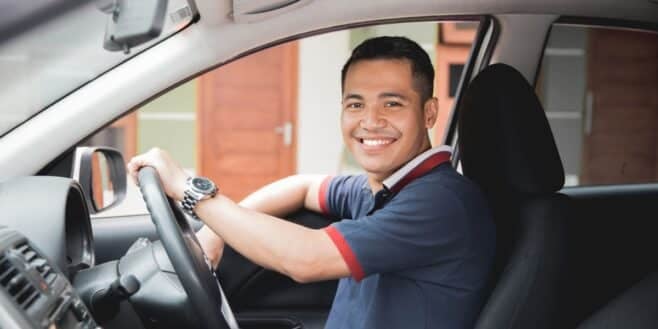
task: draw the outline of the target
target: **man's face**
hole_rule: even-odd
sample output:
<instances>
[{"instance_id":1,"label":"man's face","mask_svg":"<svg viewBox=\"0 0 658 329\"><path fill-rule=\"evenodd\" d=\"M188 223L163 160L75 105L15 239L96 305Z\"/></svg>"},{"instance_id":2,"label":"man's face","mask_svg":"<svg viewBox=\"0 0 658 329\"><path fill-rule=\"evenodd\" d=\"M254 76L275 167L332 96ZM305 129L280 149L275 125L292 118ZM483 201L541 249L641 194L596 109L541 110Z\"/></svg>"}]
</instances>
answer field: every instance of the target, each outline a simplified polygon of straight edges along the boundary
<instances>
[{"instance_id":1,"label":"man's face","mask_svg":"<svg viewBox=\"0 0 658 329\"><path fill-rule=\"evenodd\" d=\"M436 118L437 105L434 97L423 104L418 92L414 88L411 63L407 60L385 59L377 60L362 60L352 64L346 73L343 90L341 126L344 140L358 163L374 178L381 182L396 170L424 150L430 147L426 130L433 125Z\"/></svg>"}]
</instances>

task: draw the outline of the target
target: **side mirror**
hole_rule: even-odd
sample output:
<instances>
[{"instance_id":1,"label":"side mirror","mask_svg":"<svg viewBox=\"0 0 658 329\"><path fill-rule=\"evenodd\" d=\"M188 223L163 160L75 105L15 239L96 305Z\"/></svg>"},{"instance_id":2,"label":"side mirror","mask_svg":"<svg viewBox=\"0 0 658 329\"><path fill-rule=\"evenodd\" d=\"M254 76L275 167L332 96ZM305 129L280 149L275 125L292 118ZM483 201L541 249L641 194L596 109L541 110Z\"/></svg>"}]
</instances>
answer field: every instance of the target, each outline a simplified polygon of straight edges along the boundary
<instances>
[{"instance_id":1,"label":"side mirror","mask_svg":"<svg viewBox=\"0 0 658 329\"><path fill-rule=\"evenodd\" d=\"M126 194L126 187L127 179L123 157L120 152L115 149L107 147L77 147L75 153L75 158L72 178L78 181L81 186L86 198L89 211L92 214L108 209L120 203L124 198Z\"/></svg>"}]
</instances>

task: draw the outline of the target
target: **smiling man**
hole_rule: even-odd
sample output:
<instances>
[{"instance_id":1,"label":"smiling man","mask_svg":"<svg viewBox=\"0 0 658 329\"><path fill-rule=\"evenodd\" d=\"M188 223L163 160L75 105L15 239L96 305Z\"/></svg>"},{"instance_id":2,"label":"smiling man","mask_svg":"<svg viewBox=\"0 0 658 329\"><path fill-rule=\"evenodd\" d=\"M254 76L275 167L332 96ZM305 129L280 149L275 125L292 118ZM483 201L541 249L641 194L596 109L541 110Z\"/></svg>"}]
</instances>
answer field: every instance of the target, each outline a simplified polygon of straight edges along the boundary
<instances>
[{"instance_id":1,"label":"smiling man","mask_svg":"<svg viewBox=\"0 0 658 329\"><path fill-rule=\"evenodd\" d=\"M198 234L206 252L216 265L226 243L255 263L284 274L299 282L307 282L341 278L326 327L331 328L471 328L482 304L495 249L494 227L484 199L478 187L455 171L450 162L450 146L431 147L428 130L434 125L438 111L436 98L432 97L434 70L426 53L413 41L400 37L380 37L367 40L355 49L342 70L343 95L341 123L344 142L366 174L334 177L306 175L291 176L264 187L237 204L216 191L212 182L202 177L188 178L182 169L163 151L155 149L132 159L127 168L134 177L140 167L148 165L158 169L167 195L181 202L182 209L204 221L206 225ZM303 207L339 219L324 229L309 229L278 218Z\"/></svg>"}]
</instances>

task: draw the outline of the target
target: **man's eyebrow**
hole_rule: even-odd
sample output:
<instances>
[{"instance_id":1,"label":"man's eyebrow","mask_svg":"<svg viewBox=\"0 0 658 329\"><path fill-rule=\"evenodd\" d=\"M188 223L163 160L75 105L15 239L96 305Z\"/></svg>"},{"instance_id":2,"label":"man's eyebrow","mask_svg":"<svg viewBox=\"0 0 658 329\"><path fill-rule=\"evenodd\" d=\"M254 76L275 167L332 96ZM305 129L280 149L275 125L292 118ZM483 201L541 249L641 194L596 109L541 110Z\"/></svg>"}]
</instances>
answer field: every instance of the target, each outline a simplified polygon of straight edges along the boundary
<instances>
[{"instance_id":1,"label":"man's eyebrow","mask_svg":"<svg viewBox=\"0 0 658 329\"><path fill-rule=\"evenodd\" d=\"M401 94L393 92L382 92L384 93L380 93L378 97L381 98L390 98L390 97L394 98L398 98L405 101L408 101L407 97Z\"/></svg>"},{"instance_id":2,"label":"man's eyebrow","mask_svg":"<svg viewBox=\"0 0 658 329\"><path fill-rule=\"evenodd\" d=\"M358 94L347 94L343 97L343 101L350 100L348 99L363 100L364 98L364 97Z\"/></svg>"}]
</instances>

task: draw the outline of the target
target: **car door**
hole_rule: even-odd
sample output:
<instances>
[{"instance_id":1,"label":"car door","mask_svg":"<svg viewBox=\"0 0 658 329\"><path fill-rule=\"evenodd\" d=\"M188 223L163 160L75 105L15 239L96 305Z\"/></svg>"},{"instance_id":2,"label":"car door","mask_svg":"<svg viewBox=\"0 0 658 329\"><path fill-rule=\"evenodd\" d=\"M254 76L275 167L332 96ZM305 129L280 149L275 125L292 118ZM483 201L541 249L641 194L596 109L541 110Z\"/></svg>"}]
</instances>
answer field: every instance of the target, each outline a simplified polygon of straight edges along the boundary
<instances>
[{"instance_id":1,"label":"car door","mask_svg":"<svg viewBox=\"0 0 658 329\"><path fill-rule=\"evenodd\" d=\"M657 212L658 182L657 141L658 119L658 34L655 30L627 29L623 22L605 26L593 21L579 21L593 25L572 25L568 20L559 22L553 26L549 35L538 79L537 90L552 128L565 170L566 178L565 187L561 192L571 197L577 213L567 224L570 261L568 268L568 280L563 286L569 297L564 300L560 327L573 327L658 267L655 255L656 245L655 216Z\"/></svg>"},{"instance_id":2,"label":"car door","mask_svg":"<svg viewBox=\"0 0 658 329\"><path fill-rule=\"evenodd\" d=\"M452 111L465 84L487 63L494 40L494 22L489 18L474 19L470 17L460 20L419 22L368 26L318 35L274 47L245 57L182 85L105 128L80 144L114 146L128 156L156 146L167 150L191 174L198 174L211 177L217 181L221 191L238 200L261 185L294 173L353 174L361 171L343 146L339 137L340 93L340 69L353 47L365 38L383 35L405 35L420 43L434 61L436 73L435 93L441 100L438 124L430 132L435 146L452 139ZM256 265L227 246L217 273L229 300L243 327L268 328L288 327L292 323L301 323L306 328L322 328L332 303L337 281L298 284L289 278ZM118 207L95 214L92 220L97 263L120 258L138 237L158 238L135 185L129 184L126 198ZM334 220L302 210L285 217L291 221L312 228L323 228ZM66 154L43 170L42 174L68 175L71 156ZM250 94L265 98L260 101L249 102ZM269 72L267 81L257 78L264 72ZM275 170L278 163L289 170ZM193 220L192 225L199 228L201 223ZM321 57L330 51L335 56ZM289 107L297 107L291 113Z\"/></svg>"}]
</instances>

